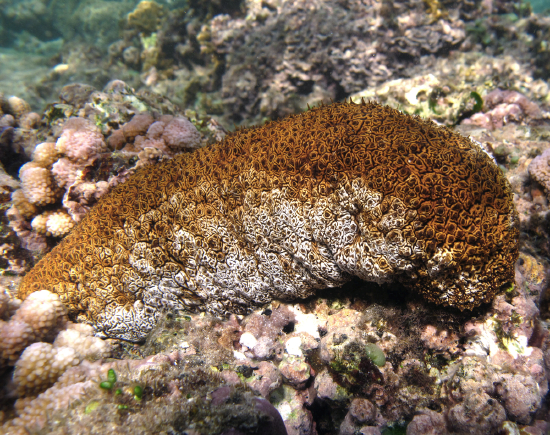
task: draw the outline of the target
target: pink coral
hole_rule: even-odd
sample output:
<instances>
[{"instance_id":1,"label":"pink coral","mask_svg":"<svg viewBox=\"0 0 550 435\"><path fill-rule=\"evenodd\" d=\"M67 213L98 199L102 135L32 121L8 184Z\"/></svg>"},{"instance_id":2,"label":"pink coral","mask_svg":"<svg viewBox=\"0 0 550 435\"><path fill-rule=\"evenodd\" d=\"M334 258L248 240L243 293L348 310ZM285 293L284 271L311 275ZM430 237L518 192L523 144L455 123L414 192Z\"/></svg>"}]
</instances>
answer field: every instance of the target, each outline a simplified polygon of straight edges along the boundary
<instances>
[{"instance_id":1,"label":"pink coral","mask_svg":"<svg viewBox=\"0 0 550 435\"><path fill-rule=\"evenodd\" d=\"M547 149L540 155L535 158L530 164L528 168L529 173L531 177L541 184L545 191L547 196L550 196L550 149Z\"/></svg>"},{"instance_id":2,"label":"pink coral","mask_svg":"<svg viewBox=\"0 0 550 435\"><path fill-rule=\"evenodd\" d=\"M33 162L28 162L20 168L19 175L22 184L22 188L25 198L31 203L35 205L42 206L56 202L60 195L60 191L53 178L49 170L40 166Z\"/></svg>"},{"instance_id":3,"label":"pink coral","mask_svg":"<svg viewBox=\"0 0 550 435\"><path fill-rule=\"evenodd\" d=\"M129 122L124 125L122 129L125 137L127 141L133 141L138 135L142 135L146 133L150 125L153 123L154 119L150 114L145 113L143 114L135 115Z\"/></svg>"},{"instance_id":4,"label":"pink coral","mask_svg":"<svg viewBox=\"0 0 550 435\"><path fill-rule=\"evenodd\" d=\"M113 132L108 140L110 149L121 149L126 153L140 153L148 149L155 149L161 152L160 154L171 157L175 154L186 149L195 148L201 146L201 135L196 128L193 123L186 118L181 116L175 117L171 115L162 115L156 120L149 114L140 114L133 117L131 121L123 125L120 129ZM144 163L150 163L151 159L144 155Z\"/></svg>"},{"instance_id":5,"label":"pink coral","mask_svg":"<svg viewBox=\"0 0 550 435\"><path fill-rule=\"evenodd\" d=\"M64 155L73 161L83 163L94 157L99 153L108 151L103 136L100 129L87 120L82 118L70 118L64 125L62 134L56 142L56 150Z\"/></svg>"},{"instance_id":6,"label":"pink coral","mask_svg":"<svg viewBox=\"0 0 550 435\"><path fill-rule=\"evenodd\" d=\"M484 97L484 105L485 112L476 113L471 117L463 121L463 124L471 124L480 126L491 130L501 127L510 122L524 122L528 123L533 120L542 118L542 113L537 104L529 100L522 94L516 91L511 91L496 89L491 92Z\"/></svg>"},{"instance_id":7,"label":"pink coral","mask_svg":"<svg viewBox=\"0 0 550 435\"><path fill-rule=\"evenodd\" d=\"M81 165L72 162L66 158L60 158L57 162L53 164L52 169L52 173L57 183L61 187L66 187L72 185L75 181L79 170Z\"/></svg>"},{"instance_id":8,"label":"pink coral","mask_svg":"<svg viewBox=\"0 0 550 435\"><path fill-rule=\"evenodd\" d=\"M445 330L440 330L432 325L427 325L422 332L421 338L427 348L434 350L436 354L442 355L447 359L449 359L460 352L459 343L459 337L456 333Z\"/></svg>"},{"instance_id":9,"label":"pink coral","mask_svg":"<svg viewBox=\"0 0 550 435\"><path fill-rule=\"evenodd\" d=\"M67 320L65 309L58 296L45 290L37 292L32 298L27 298L19 307L11 319L7 322L3 322L0 326L0 335L2 339L0 342L0 368L6 365L10 366L14 364L27 346L37 341L46 340L52 340L59 331L66 325Z\"/></svg>"},{"instance_id":10,"label":"pink coral","mask_svg":"<svg viewBox=\"0 0 550 435\"><path fill-rule=\"evenodd\" d=\"M150 126L148 130L147 131L147 136L152 139L159 139L162 137L166 123L161 121L157 121L150 125Z\"/></svg>"},{"instance_id":11,"label":"pink coral","mask_svg":"<svg viewBox=\"0 0 550 435\"><path fill-rule=\"evenodd\" d=\"M414 417L407 427L407 435L443 435L448 433L445 422L444 416L430 409L421 409Z\"/></svg>"},{"instance_id":12,"label":"pink coral","mask_svg":"<svg viewBox=\"0 0 550 435\"><path fill-rule=\"evenodd\" d=\"M194 125L186 118L180 117L176 117L166 125L162 137L165 142L171 149L175 151L187 148L197 148L200 144L200 134Z\"/></svg>"}]
</instances>

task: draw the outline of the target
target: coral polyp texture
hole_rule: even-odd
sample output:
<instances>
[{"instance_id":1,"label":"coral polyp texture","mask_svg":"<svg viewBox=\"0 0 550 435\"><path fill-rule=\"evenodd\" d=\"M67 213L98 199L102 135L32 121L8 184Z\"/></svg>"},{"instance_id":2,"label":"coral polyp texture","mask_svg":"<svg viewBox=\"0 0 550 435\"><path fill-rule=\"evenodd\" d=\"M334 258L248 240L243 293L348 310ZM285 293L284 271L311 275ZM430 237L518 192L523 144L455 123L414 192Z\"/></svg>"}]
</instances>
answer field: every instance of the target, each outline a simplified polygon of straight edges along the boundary
<instances>
[{"instance_id":1,"label":"coral polyp texture","mask_svg":"<svg viewBox=\"0 0 550 435\"><path fill-rule=\"evenodd\" d=\"M74 319L91 323L100 335L139 341L151 330L164 310L204 310L215 314L242 313L269 300L303 298L320 289L340 286L354 276L379 283L399 282L433 302L468 310L492 299L502 285L513 280L519 240L518 219L508 182L488 155L472 141L444 127L376 103L323 105L260 127L239 130L214 145L141 170L102 198L78 226L27 274L18 290L21 299L42 288L58 294Z\"/></svg>"}]
</instances>

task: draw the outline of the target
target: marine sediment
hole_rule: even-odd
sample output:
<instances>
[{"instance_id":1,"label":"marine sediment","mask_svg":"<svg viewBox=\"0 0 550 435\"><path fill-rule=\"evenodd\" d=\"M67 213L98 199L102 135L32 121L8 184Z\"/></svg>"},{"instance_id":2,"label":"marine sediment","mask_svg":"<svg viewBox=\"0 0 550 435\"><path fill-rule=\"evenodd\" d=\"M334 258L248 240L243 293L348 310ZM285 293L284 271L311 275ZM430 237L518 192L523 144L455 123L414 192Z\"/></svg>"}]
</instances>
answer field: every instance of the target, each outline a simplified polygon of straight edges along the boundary
<instances>
[{"instance_id":1,"label":"marine sediment","mask_svg":"<svg viewBox=\"0 0 550 435\"><path fill-rule=\"evenodd\" d=\"M93 324L99 335L137 341L143 340L165 310L207 311L214 314L243 313L270 300L305 298L319 289L340 286L354 276L378 283L400 282L429 301L468 310L491 300L503 285L513 280L519 240L518 218L508 182L488 155L477 144L447 128L372 102L326 104L260 127L238 130L214 145L141 170L103 197L77 227L27 274L18 292L21 298L43 288L58 294L73 319Z\"/></svg>"}]
</instances>

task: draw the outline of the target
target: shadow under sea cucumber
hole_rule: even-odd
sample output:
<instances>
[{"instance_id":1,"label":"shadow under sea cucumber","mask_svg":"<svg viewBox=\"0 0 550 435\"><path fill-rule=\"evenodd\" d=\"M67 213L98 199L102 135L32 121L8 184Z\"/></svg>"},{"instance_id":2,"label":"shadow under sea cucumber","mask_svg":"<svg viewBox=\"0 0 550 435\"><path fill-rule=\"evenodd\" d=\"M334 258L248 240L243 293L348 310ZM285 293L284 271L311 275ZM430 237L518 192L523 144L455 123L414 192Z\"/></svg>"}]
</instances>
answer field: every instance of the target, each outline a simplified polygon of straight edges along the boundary
<instances>
[{"instance_id":1,"label":"shadow under sea cucumber","mask_svg":"<svg viewBox=\"0 0 550 435\"><path fill-rule=\"evenodd\" d=\"M273 299L307 298L317 289L340 286L353 276L380 283L398 281L435 303L468 309L491 300L503 284L513 280L519 240L518 218L508 181L486 153L472 141L444 127L372 102L350 103L323 105L260 127L238 130L212 146L142 169L99 201L79 225L26 275L19 289L20 298L43 288L59 294L73 319L93 324L99 335L137 341L144 339L165 309L207 311L214 314L243 313Z\"/></svg>"}]
</instances>

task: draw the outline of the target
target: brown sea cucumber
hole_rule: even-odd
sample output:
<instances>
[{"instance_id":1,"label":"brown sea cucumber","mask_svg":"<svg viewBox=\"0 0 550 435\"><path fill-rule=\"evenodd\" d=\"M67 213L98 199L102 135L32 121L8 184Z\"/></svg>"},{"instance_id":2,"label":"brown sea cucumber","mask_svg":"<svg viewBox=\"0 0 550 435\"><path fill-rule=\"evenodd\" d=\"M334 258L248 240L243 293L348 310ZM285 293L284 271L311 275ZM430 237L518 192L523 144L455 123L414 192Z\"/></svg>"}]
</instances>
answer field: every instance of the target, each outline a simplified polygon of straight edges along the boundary
<instances>
[{"instance_id":1,"label":"brown sea cucumber","mask_svg":"<svg viewBox=\"0 0 550 435\"><path fill-rule=\"evenodd\" d=\"M518 219L507 180L488 155L473 142L447 128L372 102L327 104L256 128L240 129L214 145L141 170L101 199L80 224L25 277L18 293L22 297L45 288L59 295L73 318L93 324L100 335L138 341L145 337L165 309L205 310L215 314L242 313L269 300L303 298L322 288L341 286L353 276L380 283L398 281L435 303L469 309L492 299L502 285L513 280L519 238Z\"/></svg>"}]
</instances>

